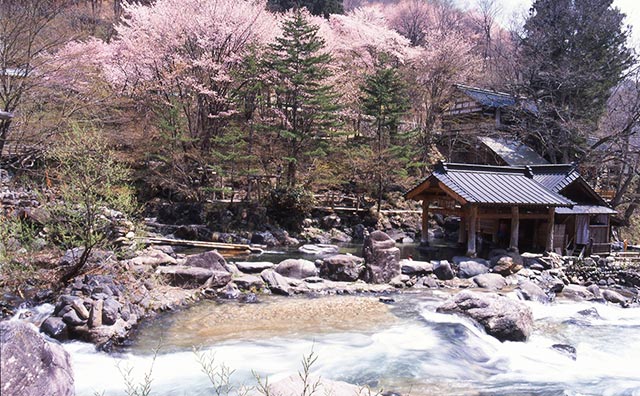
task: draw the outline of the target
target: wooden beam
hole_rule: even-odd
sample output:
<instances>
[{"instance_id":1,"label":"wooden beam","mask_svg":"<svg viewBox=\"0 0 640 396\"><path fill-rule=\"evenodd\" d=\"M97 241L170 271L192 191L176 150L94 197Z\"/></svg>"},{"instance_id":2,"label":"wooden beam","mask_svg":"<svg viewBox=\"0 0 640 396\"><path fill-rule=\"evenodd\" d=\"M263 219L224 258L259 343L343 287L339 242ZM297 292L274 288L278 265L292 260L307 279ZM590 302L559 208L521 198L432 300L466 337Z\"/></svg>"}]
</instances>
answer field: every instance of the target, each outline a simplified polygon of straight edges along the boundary
<instances>
[{"instance_id":1,"label":"wooden beam","mask_svg":"<svg viewBox=\"0 0 640 396\"><path fill-rule=\"evenodd\" d=\"M423 199L422 204L421 227L421 245L428 245L428 224L429 206L429 202Z\"/></svg>"},{"instance_id":2,"label":"wooden beam","mask_svg":"<svg viewBox=\"0 0 640 396\"><path fill-rule=\"evenodd\" d=\"M510 243L509 247L516 252L518 252L519 228L520 222L519 209L516 205L511 208L511 230Z\"/></svg>"},{"instance_id":3,"label":"wooden beam","mask_svg":"<svg viewBox=\"0 0 640 396\"><path fill-rule=\"evenodd\" d=\"M466 218L463 216L461 216L460 223L459 222L458 242L460 244L462 244L466 242L467 231L466 228Z\"/></svg>"},{"instance_id":4,"label":"wooden beam","mask_svg":"<svg viewBox=\"0 0 640 396\"><path fill-rule=\"evenodd\" d=\"M478 216L479 219L491 220L504 219L511 219L513 215L510 213L479 213ZM539 213L541 214L533 213L520 213L519 216L520 219L548 219L548 213Z\"/></svg>"},{"instance_id":5,"label":"wooden beam","mask_svg":"<svg viewBox=\"0 0 640 396\"><path fill-rule=\"evenodd\" d=\"M548 252L552 252L554 247L554 223L555 209L556 208L552 207L548 209L547 226L547 232L546 245L545 250Z\"/></svg>"},{"instance_id":6,"label":"wooden beam","mask_svg":"<svg viewBox=\"0 0 640 396\"><path fill-rule=\"evenodd\" d=\"M464 198L448 187L443 183L439 181L438 182L438 186L457 202L462 205L466 204L467 202Z\"/></svg>"},{"instance_id":7,"label":"wooden beam","mask_svg":"<svg viewBox=\"0 0 640 396\"><path fill-rule=\"evenodd\" d=\"M478 208L475 206L469 206L469 212L467 242L467 256L472 257L477 257L476 241L477 217Z\"/></svg>"}]
</instances>

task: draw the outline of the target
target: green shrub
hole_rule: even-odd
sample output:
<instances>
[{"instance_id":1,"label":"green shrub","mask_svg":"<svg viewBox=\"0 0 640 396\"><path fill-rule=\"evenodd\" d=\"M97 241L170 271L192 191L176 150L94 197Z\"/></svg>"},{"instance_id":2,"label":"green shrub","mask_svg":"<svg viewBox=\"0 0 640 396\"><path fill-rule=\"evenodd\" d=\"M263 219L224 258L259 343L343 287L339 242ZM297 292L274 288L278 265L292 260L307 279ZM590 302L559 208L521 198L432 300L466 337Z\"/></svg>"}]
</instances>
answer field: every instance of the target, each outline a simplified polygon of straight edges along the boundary
<instances>
[{"instance_id":1,"label":"green shrub","mask_svg":"<svg viewBox=\"0 0 640 396\"><path fill-rule=\"evenodd\" d=\"M272 221L277 222L280 226L290 230L297 231L301 229L302 222L310 213L314 203L313 196L310 192L301 188L277 188L270 191L265 203L267 214Z\"/></svg>"}]
</instances>

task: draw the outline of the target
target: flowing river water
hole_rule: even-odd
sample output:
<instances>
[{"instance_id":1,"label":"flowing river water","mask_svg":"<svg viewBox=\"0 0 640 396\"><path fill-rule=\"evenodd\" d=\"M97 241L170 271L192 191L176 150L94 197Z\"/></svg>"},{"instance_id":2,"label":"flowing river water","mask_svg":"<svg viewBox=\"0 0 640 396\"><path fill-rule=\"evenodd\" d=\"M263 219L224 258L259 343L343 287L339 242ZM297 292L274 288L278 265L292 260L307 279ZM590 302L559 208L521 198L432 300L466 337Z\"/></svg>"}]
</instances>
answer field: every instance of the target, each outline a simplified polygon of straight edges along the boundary
<instances>
[{"instance_id":1,"label":"flowing river water","mask_svg":"<svg viewBox=\"0 0 640 396\"><path fill-rule=\"evenodd\" d=\"M75 342L64 344L72 357L78 395L125 395L124 373L129 371L134 382L142 384L145 373L151 372L153 395L211 395L215 393L200 366L194 347L215 357L215 362L233 369L232 382L237 385L255 385L255 373L273 382L300 371L302 358L312 351L317 358L310 371L324 378L343 381L407 395L640 395L640 310L588 302L580 303L561 301L548 305L529 303L535 318L535 329L528 342L500 342L487 335L470 321L456 316L436 313L436 308L449 295L439 290L395 295L393 304L383 304L375 297L338 296L317 298L301 297L261 297L258 304L207 301L182 311L162 315L140 327L131 345L116 353L108 354L95 351L92 345ZM576 348L575 357L551 347L555 344L567 344ZM159 346L159 351L154 360L154 350Z\"/></svg>"}]
</instances>

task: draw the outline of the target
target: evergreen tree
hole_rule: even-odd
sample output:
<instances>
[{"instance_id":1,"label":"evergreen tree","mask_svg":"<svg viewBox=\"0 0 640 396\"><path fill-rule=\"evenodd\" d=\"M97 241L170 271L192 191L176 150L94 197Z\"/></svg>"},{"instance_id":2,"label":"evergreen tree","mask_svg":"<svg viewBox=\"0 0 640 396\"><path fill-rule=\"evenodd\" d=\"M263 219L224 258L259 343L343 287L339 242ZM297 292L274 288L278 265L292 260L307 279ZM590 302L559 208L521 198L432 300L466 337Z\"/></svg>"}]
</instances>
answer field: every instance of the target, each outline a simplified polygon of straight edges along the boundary
<instances>
[{"instance_id":1,"label":"evergreen tree","mask_svg":"<svg viewBox=\"0 0 640 396\"><path fill-rule=\"evenodd\" d=\"M283 22L283 33L270 48L267 58L266 67L272 75L272 82L275 92L275 101L273 105L276 122L270 126L276 131L286 153L286 178L288 186L295 186L297 181L297 172L299 165L312 156L322 155L321 137L326 137L328 131L337 126L336 115L337 107L333 87L325 82L331 74L328 67L331 61L331 55L323 52L324 42L318 35L318 27L309 23L305 14L300 9Z\"/></svg>"},{"instance_id":2,"label":"evergreen tree","mask_svg":"<svg viewBox=\"0 0 640 396\"><path fill-rule=\"evenodd\" d=\"M520 48L524 94L538 100L537 126L533 132L535 142L553 162L579 160L588 135L595 129L596 122L604 110L612 88L622 80L624 71L634 63L633 52L626 46L629 32L622 25L624 15L616 8L612 7L612 0L536 0L533 4L526 22Z\"/></svg>"},{"instance_id":3,"label":"evergreen tree","mask_svg":"<svg viewBox=\"0 0 640 396\"><path fill-rule=\"evenodd\" d=\"M276 12L283 12L292 9L306 8L312 15L323 16L327 19L330 14L344 14L343 0L268 0L268 8Z\"/></svg>"},{"instance_id":4,"label":"evergreen tree","mask_svg":"<svg viewBox=\"0 0 640 396\"><path fill-rule=\"evenodd\" d=\"M378 212L380 208L384 186L387 181L385 177L394 169L403 168L398 162L400 158L402 144L398 138L398 129L401 115L409 108L405 85L396 68L388 67L383 59L381 63L377 68L374 73L366 77L365 82L361 89L363 95L361 99L363 112L374 119L375 125L376 140L373 152L375 157L371 160L376 164L375 168L377 189Z\"/></svg>"}]
</instances>

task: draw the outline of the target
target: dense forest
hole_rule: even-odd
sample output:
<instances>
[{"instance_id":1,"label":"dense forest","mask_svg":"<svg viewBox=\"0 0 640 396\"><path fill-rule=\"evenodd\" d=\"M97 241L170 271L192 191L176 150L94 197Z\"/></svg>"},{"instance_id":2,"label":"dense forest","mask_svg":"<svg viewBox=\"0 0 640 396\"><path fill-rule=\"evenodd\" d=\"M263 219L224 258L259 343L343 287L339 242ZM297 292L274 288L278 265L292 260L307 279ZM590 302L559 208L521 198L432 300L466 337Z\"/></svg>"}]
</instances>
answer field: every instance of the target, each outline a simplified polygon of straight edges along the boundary
<instances>
[{"instance_id":1,"label":"dense forest","mask_svg":"<svg viewBox=\"0 0 640 396\"><path fill-rule=\"evenodd\" d=\"M640 203L640 71L623 14L608 0L536 0L523 20L508 29L498 23L499 6L494 0L480 0L474 8L463 11L447 0L354 1L318 0L165 0L124 2L119 0L1 0L0 5L0 146L4 182L31 187L45 197L55 197L92 207L91 198L117 210L157 201L201 202L223 198L250 201L277 190L281 199L338 190L380 204L388 192L402 192L427 175L438 160L449 160L438 148L442 141L442 117L459 83L512 94L535 102L537 110L518 116L507 133L528 144L551 163L577 162L595 187L612 191L612 206L618 209L621 225L635 224ZM69 238L70 233L60 230L59 239ZM78 225L87 217L70 222Z\"/></svg>"}]
</instances>

